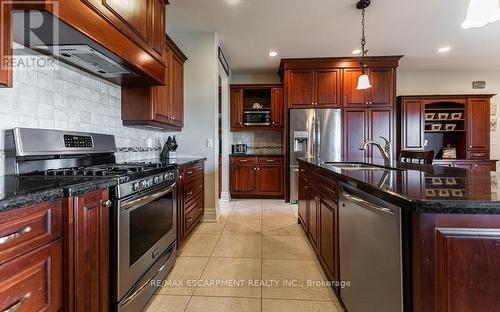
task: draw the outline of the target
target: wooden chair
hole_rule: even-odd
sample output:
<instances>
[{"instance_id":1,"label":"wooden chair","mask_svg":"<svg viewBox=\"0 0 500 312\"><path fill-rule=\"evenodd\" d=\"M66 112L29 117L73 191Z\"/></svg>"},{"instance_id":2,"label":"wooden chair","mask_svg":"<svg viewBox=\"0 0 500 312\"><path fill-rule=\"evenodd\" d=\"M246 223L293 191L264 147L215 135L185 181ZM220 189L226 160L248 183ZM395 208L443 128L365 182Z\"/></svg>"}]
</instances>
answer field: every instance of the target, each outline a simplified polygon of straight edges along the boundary
<instances>
[{"instance_id":1,"label":"wooden chair","mask_svg":"<svg viewBox=\"0 0 500 312\"><path fill-rule=\"evenodd\" d=\"M434 151L413 151L404 150L400 151L400 156L399 158L401 162L417 164L426 164L430 165L433 163L434 155Z\"/></svg>"}]
</instances>

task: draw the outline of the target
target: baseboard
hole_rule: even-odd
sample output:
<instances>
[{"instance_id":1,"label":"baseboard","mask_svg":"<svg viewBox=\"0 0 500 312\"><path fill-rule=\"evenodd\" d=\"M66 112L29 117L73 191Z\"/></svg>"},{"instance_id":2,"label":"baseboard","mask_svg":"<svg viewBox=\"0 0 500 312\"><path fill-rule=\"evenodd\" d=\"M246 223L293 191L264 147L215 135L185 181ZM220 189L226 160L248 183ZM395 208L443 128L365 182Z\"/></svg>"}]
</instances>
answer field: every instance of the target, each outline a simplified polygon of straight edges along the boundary
<instances>
[{"instance_id":1,"label":"baseboard","mask_svg":"<svg viewBox=\"0 0 500 312\"><path fill-rule=\"evenodd\" d=\"M228 192L222 192L220 197L220 201L223 202L230 202L231 200L231 194Z\"/></svg>"},{"instance_id":2,"label":"baseboard","mask_svg":"<svg viewBox=\"0 0 500 312\"><path fill-rule=\"evenodd\" d=\"M205 222L217 222L217 216L216 209L214 208L205 208L203 220Z\"/></svg>"}]
</instances>

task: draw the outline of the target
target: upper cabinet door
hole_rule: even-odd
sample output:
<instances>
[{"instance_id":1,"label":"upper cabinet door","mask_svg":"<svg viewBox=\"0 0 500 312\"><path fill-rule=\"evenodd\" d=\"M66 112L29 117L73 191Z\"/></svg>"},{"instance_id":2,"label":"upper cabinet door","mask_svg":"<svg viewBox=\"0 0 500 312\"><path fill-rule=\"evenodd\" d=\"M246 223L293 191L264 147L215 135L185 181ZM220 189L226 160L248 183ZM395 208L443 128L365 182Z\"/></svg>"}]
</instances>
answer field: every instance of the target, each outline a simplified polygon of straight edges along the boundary
<instances>
[{"instance_id":1,"label":"upper cabinet door","mask_svg":"<svg viewBox=\"0 0 500 312\"><path fill-rule=\"evenodd\" d=\"M369 70L369 75L372 88L367 90L369 97L368 101L370 105L394 105L394 76L392 68L374 68Z\"/></svg>"},{"instance_id":2,"label":"upper cabinet door","mask_svg":"<svg viewBox=\"0 0 500 312\"><path fill-rule=\"evenodd\" d=\"M401 149L406 150L424 150L424 145L425 115L424 117L425 110L425 106L422 102L422 100L416 99L404 99L401 103L400 115L399 117L401 121Z\"/></svg>"},{"instance_id":3,"label":"upper cabinet door","mask_svg":"<svg viewBox=\"0 0 500 312\"><path fill-rule=\"evenodd\" d=\"M369 139L379 142L382 142L381 136L385 138L394 143L393 137L394 129L394 117L392 108L388 107L384 108L372 108L368 110L369 128ZM373 158L381 156L378 150L374 151L376 147L370 145L369 153L369 157Z\"/></svg>"},{"instance_id":4,"label":"upper cabinet door","mask_svg":"<svg viewBox=\"0 0 500 312\"><path fill-rule=\"evenodd\" d=\"M12 53L12 25L11 10L12 2L4 1L8 3L1 2L0 9L0 52L0 86L7 87L12 87L12 70L10 66L10 57Z\"/></svg>"},{"instance_id":5,"label":"upper cabinet door","mask_svg":"<svg viewBox=\"0 0 500 312\"><path fill-rule=\"evenodd\" d=\"M172 78L170 87L172 99L171 106L171 117L174 125L181 127L183 126L184 116L184 60L181 59L174 54L172 57L172 61L167 65L170 65L171 76Z\"/></svg>"},{"instance_id":6,"label":"upper cabinet door","mask_svg":"<svg viewBox=\"0 0 500 312\"><path fill-rule=\"evenodd\" d=\"M343 103L345 107L354 106L363 106L368 104L367 98L365 90L357 90L358 79L362 73L362 69L343 69L343 99L344 97Z\"/></svg>"},{"instance_id":7,"label":"upper cabinet door","mask_svg":"<svg viewBox=\"0 0 500 312\"><path fill-rule=\"evenodd\" d=\"M483 150L485 151L490 149L490 100L485 98L469 98L466 103L467 109L467 114L466 118L468 122L467 125L467 146L468 150Z\"/></svg>"},{"instance_id":8,"label":"upper cabinet door","mask_svg":"<svg viewBox=\"0 0 500 312\"><path fill-rule=\"evenodd\" d=\"M315 69L315 104L320 108L335 108L340 107L340 101L341 103L340 94L340 69Z\"/></svg>"},{"instance_id":9,"label":"upper cabinet door","mask_svg":"<svg viewBox=\"0 0 500 312\"><path fill-rule=\"evenodd\" d=\"M367 109L363 108L357 109L344 109L344 127L343 125L344 133L344 159L348 161L358 161L362 160L366 157L366 153L359 149L360 145L367 139L368 133L368 126Z\"/></svg>"},{"instance_id":10,"label":"upper cabinet door","mask_svg":"<svg viewBox=\"0 0 500 312\"><path fill-rule=\"evenodd\" d=\"M152 46L155 51L161 55L163 54L165 45L165 35L166 31L165 22L166 19L165 14L166 13L164 0L152 0L152 14L153 18L152 19L153 27L151 27Z\"/></svg>"},{"instance_id":11,"label":"upper cabinet door","mask_svg":"<svg viewBox=\"0 0 500 312\"><path fill-rule=\"evenodd\" d=\"M273 88L271 91L271 112L272 126L275 127L283 127L284 119L283 117L284 113L284 106L283 108L284 103L283 88Z\"/></svg>"},{"instance_id":12,"label":"upper cabinet door","mask_svg":"<svg viewBox=\"0 0 500 312\"><path fill-rule=\"evenodd\" d=\"M230 114L231 128L239 128L243 127L243 105L244 107L243 98L243 89L239 88L235 89L231 89L230 96Z\"/></svg>"},{"instance_id":13,"label":"upper cabinet door","mask_svg":"<svg viewBox=\"0 0 500 312\"><path fill-rule=\"evenodd\" d=\"M286 84L289 108L296 108L314 106L313 94L314 80L314 70L290 70L287 72L288 78L288 83Z\"/></svg>"}]
</instances>

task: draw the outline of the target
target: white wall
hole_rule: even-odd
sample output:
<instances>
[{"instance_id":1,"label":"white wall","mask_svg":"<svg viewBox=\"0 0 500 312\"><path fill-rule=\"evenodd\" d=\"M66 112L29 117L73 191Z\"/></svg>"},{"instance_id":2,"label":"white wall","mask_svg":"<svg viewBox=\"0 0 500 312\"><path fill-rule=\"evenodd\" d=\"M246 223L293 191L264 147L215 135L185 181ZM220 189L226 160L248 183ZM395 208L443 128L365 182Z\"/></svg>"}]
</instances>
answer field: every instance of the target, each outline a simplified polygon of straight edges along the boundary
<instances>
[{"instance_id":1,"label":"white wall","mask_svg":"<svg viewBox=\"0 0 500 312\"><path fill-rule=\"evenodd\" d=\"M215 216L216 207L217 173L218 164L217 151L217 127L216 120L218 112L217 99L218 82L217 78L218 68L216 52L217 48L216 39L216 34L212 32L190 32L188 33L175 33L169 34L174 41L188 58L184 68L184 127L181 137L181 141L178 153L184 155L203 156L208 158L205 167L205 207L207 216ZM212 146L207 148L207 140L212 140Z\"/></svg>"},{"instance_id":2,"label":"white wall","mask_svg":"<svg viewBox=\"0 0 500 312\"><path fill-rule=\"evenodd\" d=\"M118 86L44 56L16 45L14 52L16 61L21 58L34 60L34 64L47 64L46 60L51 60L56 66L14 67L13 71L14 81L14 88L0 89L0 175L4 173L4 139L3 131L15 127L43 128L63 130L105 133L115 135L117 146L122 152L117 153L118 161L131 161L157 157L159 153L159 149L170 133L154 131L147 129L124 127L121 120L121 88Z\"/></svg>"},{"instance_id":3,"label":"white wall","mask_svg":"<svg viewBox=\"0 0 500 312\"><path fill-rule=\"evenodd\" d=\"M499 94L492 99L493 103L500 105L500 70L494 71L437 71L429 70L415 71L399 70L397 82L397 95L430 94L445 94L484 93ZM492 144L491 147L491 159L500 159L500 128L496 131L491 133ZM486 81L486 88L479 90L472 89L472 81ZM497 109L497 119L499 114Z\"/></svg>"}]
</instances>

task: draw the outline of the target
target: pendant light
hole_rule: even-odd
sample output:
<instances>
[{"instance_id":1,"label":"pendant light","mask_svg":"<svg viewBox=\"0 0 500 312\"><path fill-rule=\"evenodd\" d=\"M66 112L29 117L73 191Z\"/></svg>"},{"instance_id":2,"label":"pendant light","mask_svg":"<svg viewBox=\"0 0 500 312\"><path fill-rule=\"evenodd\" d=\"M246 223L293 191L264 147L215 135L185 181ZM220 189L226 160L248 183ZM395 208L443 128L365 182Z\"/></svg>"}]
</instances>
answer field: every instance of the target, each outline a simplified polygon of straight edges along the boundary
<instances>
[{"instance_id":1,"label":"pendant light","mask_svg":"<svg viewBox=\"0 0 500 312\"><path fill-rule=\"evenodd\" d=\"M362 75L358 79L357 89L360 90L368 89L372 87L370 83L369 77L366 72L367 66L366 61L367 51L365 48L366 43L365 30L365 10L370 4L370 0L361 0L356 4L357 9L362 10L362 27L361 50L361 61Z\"/></svg>"},{"instance_id":2,"label":"pendant light","mask_svg":"<svg viewBox=\"0 0 500 312\"><path fill-rule=\"evenodd\" d=\"M467 15L465 21L461 24L462 28L466 29L478 27L482 27L490 23L500 20L500 9L498 0L470 0L468 8Z\"/></svg>"}]
</instances>

